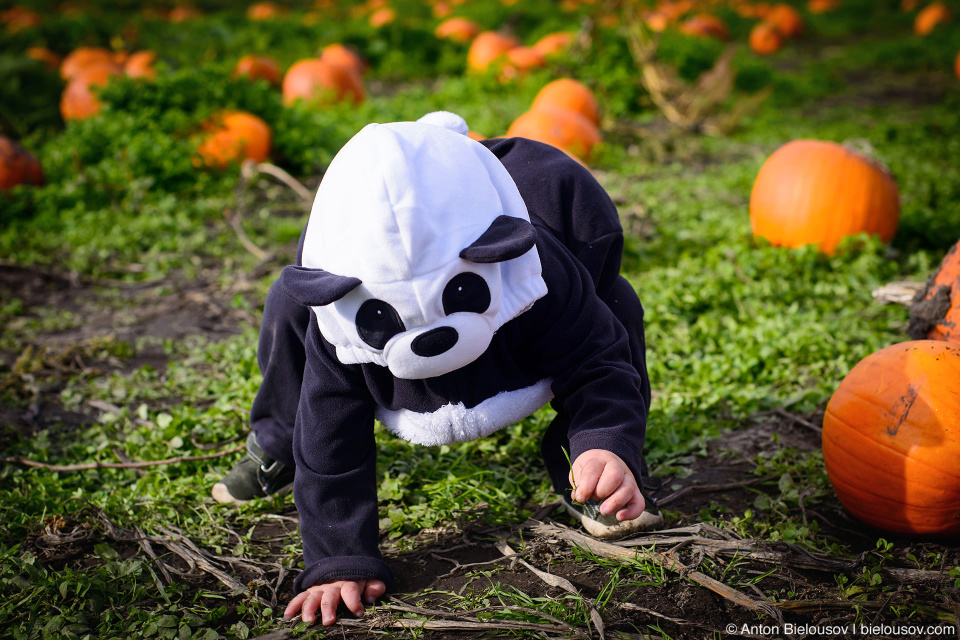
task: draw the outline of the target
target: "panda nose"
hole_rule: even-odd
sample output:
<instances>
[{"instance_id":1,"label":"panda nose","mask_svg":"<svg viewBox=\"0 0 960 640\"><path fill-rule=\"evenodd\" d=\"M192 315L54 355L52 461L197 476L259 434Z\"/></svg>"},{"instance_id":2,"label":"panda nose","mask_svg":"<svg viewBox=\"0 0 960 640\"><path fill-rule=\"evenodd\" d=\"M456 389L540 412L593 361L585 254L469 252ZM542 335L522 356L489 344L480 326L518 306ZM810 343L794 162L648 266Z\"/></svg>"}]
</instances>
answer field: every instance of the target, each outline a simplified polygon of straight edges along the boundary
<instances>
[{"instance_id":1,"label":"panda nose","mask_svg":"<svg viewBox=\"0 0 960 640\"><path fill-rule=\"evenodd\" d=\"M445 326L433 329L422 334L415 338L411 344L411 350L417 355L423 357L430 357L439 355L449 350L457 343L458 337L458 333L454 328Z\"/></svg>"}]
</instances>

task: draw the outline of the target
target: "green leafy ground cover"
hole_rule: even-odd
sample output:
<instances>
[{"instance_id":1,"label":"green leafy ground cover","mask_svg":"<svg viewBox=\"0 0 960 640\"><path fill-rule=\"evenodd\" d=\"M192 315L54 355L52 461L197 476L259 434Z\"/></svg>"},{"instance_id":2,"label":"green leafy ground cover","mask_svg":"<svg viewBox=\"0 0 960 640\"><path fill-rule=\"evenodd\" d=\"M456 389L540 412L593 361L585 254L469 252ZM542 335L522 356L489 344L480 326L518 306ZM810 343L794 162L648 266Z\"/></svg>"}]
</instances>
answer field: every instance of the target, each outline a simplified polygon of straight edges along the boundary
<instances>
[{"instance_id":1,"label":"green leafy ground cover","mask_svg":"<svg viewBox=\"0 0 960 640\"><path fill-rule=\"evenodd\" d=\"M48 184L0 196L2 437L4 453L59 466L211 455L246 433L246 414L259 380L255 354L257 319L267 287L290 255L306 215L302 202L268 179L242 181L236 168L219 174L193 167L194 137L204 117L221 108L245 108L263 117L275 131L273 161L313 185L338 148L366 122L412 119L434 109L452 109L487 136L502 133L544 83L560 74L576 76L594 87L604 107L605 144L590 166L618 204L629 236L623 269L646 307L649 370L655 395L648 433L648 459L671 491L713 467L735 462L740 480L768 478L736 493L674 500L666 508L669 526L702 522L733 535L861 560L850 569L814 573L717 556L702 558L697 570L744 591L778 602L831 600L835 605L787 612L788 622L957 623L960 553L954 541L916 541L869 530L843 514L826 479L816 435L771 412L778 409L816 423L837 384L856 361L905 337L906 309L874 303L870 291L892 280L923 280L960 234L960 86L949 70L960 41L957 24L922 40L910 34L910 20L890 3L847 2L838 13L807 17L809 36L767 60L738 52L739 86L746 92L771 84L773 95L729 137L705 137L669 128L644 94L622 36L616 29L583 26L586 13L562 14L547 2L524 0L508 9L496 2L471 2L464 11L489 28L509 22L525 42L557 28L586 28L594 44L513 85L462 73L466 48L432 38L433 19L420 3L395 3L411 17L377 32L355 17L304 27L301 9L273 22L253 23L229 7L180 26L152 20L126 9L57 16L1 42L0 83L23 83L22 49L40 43L66 52L79 44L105 44L133 23L124 47L157 49L162 63L154 84L124 80L104 90L105 110L94 119L66 125L29 101L57 95L60 81L27 64L35 84L2 112L4 128L17 133L42 160ZM18 638L245 638L282 628L307 631L278 621L300 559L291 496L228 509L214 503L208 489L237 460L237 454L149 467L52 472L7 463L0 468L0 635ZM448 613L488 608L479 618L587 627L591 604L605 617L609 633L698 638L710 632L675 621L693 617L715 628L762 619L714 598L648 558L618 562L516 530L551 495L538 457L538 437L550 416L545 410L482 441L423 449L378 431L381 522L385 548L403 575L404 600ZM867 140L896 176L902 196L901 230L889 248L869 238L853 238L837 256L771 247L751 237L747 209L751 185L762 162L779 144L800 137ZM266 83L228 82L232 61L251 50L270 51L284 66L332 41L352 42L370 59L369 100L360 107L286 107ZM500 562L460 571L423 553L423 548L466 563L493 560L492 537L510 537L532 563L573 580L580 594L552 591ZM687 78L707 69L723 47L667 33L661 55ZM163 543L187 540L214 556L234 587L189 564ZM243 248L223 211L242 211L244 232L272 257L264 261ZM936 583L904 579L894 568L940 572ZM751 23L725 12L734 35L742 39ZM374 633L347 626L332 633Z\"/></svg>"}]
</instances>

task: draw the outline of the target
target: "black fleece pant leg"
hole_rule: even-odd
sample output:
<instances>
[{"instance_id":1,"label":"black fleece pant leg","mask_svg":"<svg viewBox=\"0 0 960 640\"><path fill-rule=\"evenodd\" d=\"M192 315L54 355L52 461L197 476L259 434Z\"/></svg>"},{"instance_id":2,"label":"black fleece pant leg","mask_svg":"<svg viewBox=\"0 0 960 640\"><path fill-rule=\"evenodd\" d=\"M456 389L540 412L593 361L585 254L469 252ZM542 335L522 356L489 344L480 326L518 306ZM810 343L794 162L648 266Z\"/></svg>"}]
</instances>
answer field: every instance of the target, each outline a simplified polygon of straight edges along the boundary
<instances>
[{"instance_id":1,"label":"black fleece pant leg","mask_svg":"<svg viewBox=\"0 0 960 640\"><path fill-rule=\"evenodd\" d=\"M640 392L649 411L651 391L646 368L644 323L643 319L644 311L638 296L630 283L619 275L608 293L603 300L625 328L628 336L633 365L640 374L642 382ZM564 449L569 453L570 447L567 434L570 423L569 417L562 408L554 404L557 415L548 427L541 442L541 453L555 491L568 496L571 489L568 478L570 467ZM639 485L643 488L643 478L649 477L649 473L645 459L641 457L639 468L631 468ZM644 444L639 442L638 449Z\"/></svg>"},{"instance_id":2,"label":"black fleece pant leg","mask_svg":"<svg viewBox=\"0 0 960 640\"><path fill-rule=\"evenodd\" d=\"M265 304L259 337L257 357L263 380L252 405L250 419L258 444L268 455L291 467L295 465L292 450L292 439L299 401L305 363L305 335L311 313L309 308L298 304L280 290L279 282L275 282L270 288Z\"/></svg>"}]
</instances>

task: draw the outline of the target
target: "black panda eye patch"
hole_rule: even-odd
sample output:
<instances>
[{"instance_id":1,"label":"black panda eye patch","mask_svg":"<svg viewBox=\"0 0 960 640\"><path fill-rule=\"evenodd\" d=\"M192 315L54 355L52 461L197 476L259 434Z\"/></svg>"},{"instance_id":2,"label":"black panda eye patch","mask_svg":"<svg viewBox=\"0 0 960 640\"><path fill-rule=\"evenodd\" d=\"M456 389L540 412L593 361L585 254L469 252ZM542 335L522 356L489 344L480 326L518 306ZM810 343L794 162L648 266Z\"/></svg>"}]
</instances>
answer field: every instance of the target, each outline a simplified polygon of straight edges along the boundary
<instances>
[{"instance_id":1,"label":"black panda eye patch","mask_svg":"<svg viewBox=\"0 0 960 640\"><path fill-rule=\"evenodd\" d=\"M457 312L465 312L482 313L487 310L491 302L491 297L489 289L484 279L476 273L464 272L451 279L444 289L442 296L443 311L447 315Z\"/></svg>"},{"instance_id":2,"label":"black panda eye patch","mask_svg":"<svg viewBox=\"0 0 960 640\"><path fill-rule=\"evenodd\" d=\"M398 313L390 304L378 299L371 299L364 302L358 310L355 321L359 336L367 344L376 349L382 349L391 338L405 330L404 325Z\"/></svg>"}]
</instances>

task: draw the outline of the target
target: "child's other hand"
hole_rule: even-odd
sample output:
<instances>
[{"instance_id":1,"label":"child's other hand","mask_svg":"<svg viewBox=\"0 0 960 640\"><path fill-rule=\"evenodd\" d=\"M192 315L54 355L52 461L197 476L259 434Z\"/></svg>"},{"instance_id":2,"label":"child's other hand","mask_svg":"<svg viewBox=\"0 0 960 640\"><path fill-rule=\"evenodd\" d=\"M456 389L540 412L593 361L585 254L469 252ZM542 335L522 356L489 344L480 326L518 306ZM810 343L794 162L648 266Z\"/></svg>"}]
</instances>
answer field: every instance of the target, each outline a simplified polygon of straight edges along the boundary
<instances>
[{"instance_id":1,"label":"child's other hand","mask_svg":"<svg viewBox=\"0 0 960 640\"><path fill-rule=\"evenodd\" d=\"M323 626L331 626L336 620L336 612L341 599L348 609L358 617L363 615L364 607L361 598L370 605L386 592L386 584L381 580L331 581L313 586L294 597L287 607L283 615L284 619L292 618L302 610L302 621L314 623L319 608Z\"/></svg>"},{"instance_id":2,"label":"child's other hand","mask_svg":"<svg viewBox=\"0 0 960 640\"><path fill-rule=\"evenodd\" d=\"M600 510L603 515L615 514L619 521L631 520L640 516L645 509L645 502L634 476L623 460L613 453L602 449L592 449L582 453L573 463L570 476L571 484L577 487L572 496L577 502L586 502L591 499L603 500Z\"/></svg>"}]
</instances>

